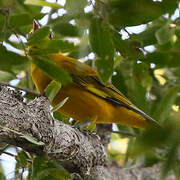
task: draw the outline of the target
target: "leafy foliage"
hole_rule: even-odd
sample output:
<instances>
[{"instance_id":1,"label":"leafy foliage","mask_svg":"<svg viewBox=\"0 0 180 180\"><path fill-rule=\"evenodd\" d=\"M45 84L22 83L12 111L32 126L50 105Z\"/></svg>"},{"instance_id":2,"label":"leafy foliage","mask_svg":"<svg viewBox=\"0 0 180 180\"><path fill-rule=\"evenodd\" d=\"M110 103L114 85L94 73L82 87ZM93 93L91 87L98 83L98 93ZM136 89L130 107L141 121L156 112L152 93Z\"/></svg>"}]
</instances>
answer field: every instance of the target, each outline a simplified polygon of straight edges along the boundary
<instances>
[{"instance_id":1,"label":"leafy foliage","mask_svg":"<svg viewBox=\"0 0 180 180\"><path fill-rule=\"evenodd\" d=\"M71 180L71 178L68 172L59 165L60 164L55 161L52 161L50 160L46 157L41 156L37 157L30 156L29 154L24 151L19 151L16 158L17 163L16 164L16 177L21 176L21 174L19 170L23 170L23 171L27 169L29 170L29 175L28 173L27 179L36 179L40 180L43 179L61 180L68 179L66 180Z\"/></svg>"},{"instance_id":2,"label":"leafy foliage","mask_svg":"<svg viewBox=\"0 0 180 180\"><path fill-rule=\"evenodd\" d=\"M71 78L67 72L63 69L57 66L51 61L45 57L41 56L43 57L35 56L33 60L32 60L35 65L36 63L36 67L37 66L49 75L51 78L61 82L62 84L66 84L70 82L71 82Z\"/></svg>"},{"instance_id":3,"label":"leafy foliage","mask_svg":"<svg viewBox=\"0 0 180 180\"><path fill-rule=\"evenodd\" d=\"M68 73L51 62L47 57L48 54L56 53L60 51L72 57L85 59L87 63L91 65L98 70L101 77L104 82L110 81L137 106L162 124L163 129L152 129L142 133L135 129L131 129L127 127L118 126L119 130L127 131L131 133L136 133L138 138L129 138L126 154L120 153L109 147L109 157L119 162L119 158L124 160L124 165L132 165L136 163L140 156L144 157L144 165L149 166L159 162L163 162L162 177L163 179L171 169L179 180L180 176L180 160L178 155L180 122L179 123L180 89L180 20L178 9L179 0L165 0L161 1L143 0L106 0L102 1L98 0L93 1L89 0L66 0L65 5L48 2L44 0L17 0L0 0L0 82L16 83L15 85L30 89L34 89L29 70L30 61L32 61L53 79L46 92L51 99L56 95L61 83L62 85L72 81ZM31 160L25 151L18 153L16 160L16 169L18 173L20 169L27 169L29 173L28 179L66 179L70 178L67 172L56 164L49 162L45 157L35 157ZM32 25L33 18L46 25L37 30L33 35L29 35ZM50 41L43 39L49 35L52 29L54 38ZM43 6L48 6L52 9L44 14L41 10ZM54 116L58 119L62 120L62 115L54 112ZM39 48L29 50L29 46L34 46ZM64 121L68 124L68 117L63 117ZM139 33L135 32L138 27L142 27ZM119 138L113 135L112 142ZM26 99L29 100L28 92L25 92ZM4 174L1 169L0 174L3 180ZM31 60L28 55L35 57ZM31 165L28 164L33 161Z\"/></svg>"}]
</instances>

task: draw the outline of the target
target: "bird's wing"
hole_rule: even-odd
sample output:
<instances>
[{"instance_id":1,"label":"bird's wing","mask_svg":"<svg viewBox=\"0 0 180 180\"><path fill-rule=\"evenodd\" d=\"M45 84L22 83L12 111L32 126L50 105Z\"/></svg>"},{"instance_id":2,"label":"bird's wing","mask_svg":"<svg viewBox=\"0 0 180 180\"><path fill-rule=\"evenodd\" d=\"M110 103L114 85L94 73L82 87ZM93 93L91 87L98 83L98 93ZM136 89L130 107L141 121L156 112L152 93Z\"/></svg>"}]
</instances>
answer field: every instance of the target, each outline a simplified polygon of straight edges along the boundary
<instances>
[{"instance_id":1,"label":"bird's wing","mask_svg":"<svg viewBox=\"0 0 180 180\"><path fill-rule=\"evenodd\" d=\"M86 89L86 90L95 95L101 98L115 106L120 107L120 106L139 114L148 120L149 120L155 124L157 124L152 118L140 110L135 106L117 89L111 84L107 85L101 82L99 77L97 71L96 71L88 65L84 63L77 61L76 59L70 58L59 53L59 54L50 55L50 58L59 66L64 68L72 77L74 83L75 83L82 88Z\"/></svg>"},{"instance_id":2,"label":"bird's wing","mask_svg":"<svg viewBox=\"0 0 180 180\"><path fill-rule=\"evenodd\" d=\"M68 73L76 76L97 76L98 73L92 68L88 65L84 63L78 61L78 60L62 55L64 54L59 53L57 54L50 54L49 57L56 65L61 67L65 69Z\"/></svg>"},{"instance_id":3,"label":"bird's wing","mask_svg":"<svg viewBox=\"0 0 180 180\"><path fill-rule=\"evenodd\" d=\"M127 109L139 114L148 120L149 120L154 124L157 126L159 126L156 121L139 109L128 100L122 93L111 84L107 85L103 84L99 79L98 76L80 76L72 75L73 79L73 81L90 92L91 93L107 101L115 106L121 106Z\"/></svg>"},{"instance_id":4,"label":"bird's wing","mask_svg":"<svg viewBox=\"0 0 180 180\"><path fill-rule=\"evenodd\" d=\"M111 102L115 104L113 105L127 104L125 105L133 106L133 104L118 90L111 84L106 85L99 80L98 76L82 76L72 75L73 81L78 84L82 87L84 88L95 95L96 95L102 98L106 99L110 101L113 101Z\"/></svg>"}]
</instances>

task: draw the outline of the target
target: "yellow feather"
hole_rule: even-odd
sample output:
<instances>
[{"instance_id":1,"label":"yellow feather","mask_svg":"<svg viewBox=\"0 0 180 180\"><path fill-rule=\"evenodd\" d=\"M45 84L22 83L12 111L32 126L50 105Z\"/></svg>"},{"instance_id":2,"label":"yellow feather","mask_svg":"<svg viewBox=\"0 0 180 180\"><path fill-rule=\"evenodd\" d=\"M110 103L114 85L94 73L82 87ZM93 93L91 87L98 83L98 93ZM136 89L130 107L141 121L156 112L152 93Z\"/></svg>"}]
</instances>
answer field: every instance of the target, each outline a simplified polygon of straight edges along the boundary
<instances>
[{"instance_id":1,"label":"yellow feather","mask_svg":"<svg viewBox=\"0 0 180 180\"><path fill-rule=\"evenodd\" d=\"M70 58L59 53L49 55L49 59L53 61L56 65L61 67L65 69L72 76L73 82L63 86L55 97L52 103L52 106L56 106L58 104L67 97L69 97L68 101L61 107L58 111L73 118L78 121L86 121L91 120L96 116L96 123L113 123L132 126L132 127L143 128L152 123L156 123L155 121L136 107L118 90L111 84L106 85L101 82L96 71L86 64L78 61L76 59ZM31 69L32 78L38 91L42 94L51 80L45 73L33 64L32 63Z\"/></svg>"}]
</instances>

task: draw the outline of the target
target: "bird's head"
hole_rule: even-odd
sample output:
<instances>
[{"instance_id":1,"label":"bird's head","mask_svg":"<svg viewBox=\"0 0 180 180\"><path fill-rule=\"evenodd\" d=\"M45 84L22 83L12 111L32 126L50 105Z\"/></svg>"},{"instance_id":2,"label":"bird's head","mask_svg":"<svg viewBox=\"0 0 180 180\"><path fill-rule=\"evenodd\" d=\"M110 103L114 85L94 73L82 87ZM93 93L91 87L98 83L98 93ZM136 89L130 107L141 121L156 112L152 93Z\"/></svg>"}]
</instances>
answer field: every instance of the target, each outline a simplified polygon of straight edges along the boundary
<instances>
[{"instance_id":1,"label":"bird's head","mask_svg":"<svg viewBox=\"0 0 180 180\"><path fill-rule=\"evenodd\" d=\"M41 28L41 26L34 18L33 23L33 28L30 30L29 35L30 36L36 31ZM50 32L48 37L44 38L47 40L50 39L48 40L53 39L53 36L51 32Z\"/></svg>"},{"instance_id":2,"label":"bird's head","mask_svg":"<svg viewBox=\"0 0 180 180\"><path fill-rule=\"evenodd\" d=\"M40 29L40 26L36 20L34 18L33 23L33 28L30 30L29 35L30 37L36 30Z\"/></svg>"}]
</instances>

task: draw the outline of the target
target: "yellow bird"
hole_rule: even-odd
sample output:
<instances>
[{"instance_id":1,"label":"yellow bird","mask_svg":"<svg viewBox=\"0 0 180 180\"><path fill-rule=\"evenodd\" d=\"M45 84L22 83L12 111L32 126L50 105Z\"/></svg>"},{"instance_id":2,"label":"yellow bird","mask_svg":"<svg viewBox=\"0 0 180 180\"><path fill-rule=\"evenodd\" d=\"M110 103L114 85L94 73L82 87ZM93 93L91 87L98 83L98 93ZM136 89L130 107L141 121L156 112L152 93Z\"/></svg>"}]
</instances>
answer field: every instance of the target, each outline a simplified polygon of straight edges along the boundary
<instances>
[{"instance_id":1,"label":"yellow bird","mask_svg":"<svg viewBox=\"0 0 180 180\"><path fill-rule=\"evenodd\" d=\"M88 65L77 60L63 55L60 53L48 55L49 59L53 61L56 65L63 68L71 75L73 82L62 86L60 90L55 97L52 102L52 106L55 106L65 99L66 97L70 97L67 101L58 111L72 118L77 121L84 122L91 120L94 123L102 124L107 123L114 123L122 125L126 125L138 128L144 128L149 125L154 124L158 124L154 120L132 104L124 95L111 84L106 85L102 83L99 79L97 71ZM52 79L44 72L32 63L31 66L31 73L33 81L37 89L41 93L43 93L45 89ZM34 27L33 32L39 28L38 24L34 23Z\"/></svg>"}]
</instances>

